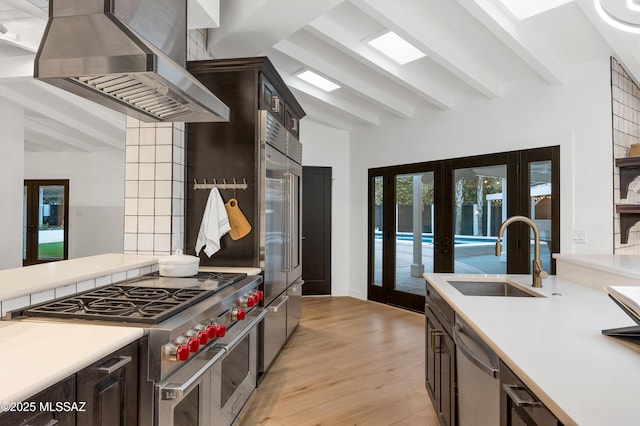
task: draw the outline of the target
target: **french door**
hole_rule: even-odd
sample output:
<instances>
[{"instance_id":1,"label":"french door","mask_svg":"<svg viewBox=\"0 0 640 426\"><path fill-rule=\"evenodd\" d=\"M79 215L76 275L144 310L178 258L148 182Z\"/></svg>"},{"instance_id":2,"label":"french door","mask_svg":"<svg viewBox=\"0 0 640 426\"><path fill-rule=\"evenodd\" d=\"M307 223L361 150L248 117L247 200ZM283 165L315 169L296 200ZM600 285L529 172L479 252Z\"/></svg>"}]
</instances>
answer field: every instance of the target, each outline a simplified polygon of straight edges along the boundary
<instances>
[{"instance_id":1,"label":"french door","mask_svg":"<svg viewBox=\"0 0 640 426\"><path fill-rule=\"evenodd\" d=\"M559 251L559 147L544 148L373 169L369 169L369 244L368 299L423 312L425 285L423 274L429 272L480 273L528 273L531 267L533 234L526 225L518 223L511 224L503 237L503 250L500 256L495 256L495 241L499 227L506 218L515 215L524 215L534 220L540 230L543 267L548 273L556 273L551 254Z\"/></svg>"},{"instance_id":2,"label":"french door","mask_svg":"<svg viewBox=\"0 0 640 426\"><path fill-rule=\"evenodd\" d=\"M69 192L69 180L24 180L23 212L23 266L35 264L68 259L68 232Z\"/></svg>"}]
</instances>

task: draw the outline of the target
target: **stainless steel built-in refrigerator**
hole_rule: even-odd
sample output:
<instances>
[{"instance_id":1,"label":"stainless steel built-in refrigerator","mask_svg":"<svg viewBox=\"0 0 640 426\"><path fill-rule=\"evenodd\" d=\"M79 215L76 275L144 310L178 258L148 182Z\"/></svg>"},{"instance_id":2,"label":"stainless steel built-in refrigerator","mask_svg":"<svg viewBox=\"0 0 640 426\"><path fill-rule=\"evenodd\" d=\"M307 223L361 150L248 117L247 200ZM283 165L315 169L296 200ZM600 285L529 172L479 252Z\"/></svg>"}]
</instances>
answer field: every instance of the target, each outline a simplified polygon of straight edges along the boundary
<instances>
[{"instance_id":1,"label":"stainless steel built-in refrigerator","mask_svg":"<svg viewBox=\"0 0 640 426\"><path fill-rule=\"evenodd\" d=\"M260 228L265 231L261 234L261 252L264 252L264 303L268 313L264 323L264 351L261 368L262 373L267 369L295 326L296 316L299 320L299 302L302 270L301 253L301 196L302 182L301 145L294 135L286 130L272 115L263 110L260 114L260 183L261 207Z\"/></svg>"}]
</instances>

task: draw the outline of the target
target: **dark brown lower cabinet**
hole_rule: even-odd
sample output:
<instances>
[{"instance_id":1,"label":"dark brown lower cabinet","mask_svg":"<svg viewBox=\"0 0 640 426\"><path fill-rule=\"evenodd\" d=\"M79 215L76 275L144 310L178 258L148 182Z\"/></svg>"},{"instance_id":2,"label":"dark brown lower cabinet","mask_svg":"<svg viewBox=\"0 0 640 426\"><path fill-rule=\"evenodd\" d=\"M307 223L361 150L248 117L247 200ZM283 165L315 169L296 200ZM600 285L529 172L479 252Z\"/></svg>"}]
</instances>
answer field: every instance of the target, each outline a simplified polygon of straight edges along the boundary
<instances>
[{"instance_id":1,"label":"dark brown lower cabinet","mask_svg":"<svg viewBox=\"0 0 640 426\"><path fill-rule=\"evenodd\" d=\"M533 393L504 363L500 362L500 383L501 387L500 396L500 420L501 426L562 426L562 424L553 414Z\"/></svg>"},{"instance_id":2,"label":"dark brown lower cabinet","mask_svg":"<svg viewBox=\"0 0 640 426\"><path fill-rule=\"evenodd\" d=\"M455 361L455 345L452 338L436 316L433 310L426 304L425 309L426 334L425 339L426 359L425 378L427 390L432 400L434 408L442 426L452 426L456 424Z\"/></svg>"},{"instance_id":3,"label":"dark brown lower cabinet","mask_svg":"<svg viewBox=\"0 0 640 426\"><path fill-rule=\"evenodd\" d=\"M135 342L117 351L77 373L77 401L86 401L86 411L77 413L77 425L106 426L132 426L137 424L138 356L138 343Z\"/></svg>"},{"instance_id":4,"label":"dark brown lower cabinet","mask_svg":"<svg viewBox=\"0 0 640 426\"><path fill-rule=\"evenodd\" d=\"M0 414L0 425L7 426L132 426L138 424L137 414L138 396L138 342L134 342L73 375L20 403L14 408L18 411L7 411Z\"/></svg>"},{"instance_id":5,"label":"dark brown lower cabinet","mask_svg":"<svg viewBox=\"0 0 640 426\"><path fill-rule=\"evenodd\" d=\"M18 403L21 406L9 407L9 410L14 409L19 411L6 411L0 415L0 425L15 426L42 426L47 425L68 426L72 426L76 425L76 414L72 411L56 410L50 405L60 401L75 401L76 389L76 377L73 375L50 387L25 401Z\"/></svg>"}]
</instances>

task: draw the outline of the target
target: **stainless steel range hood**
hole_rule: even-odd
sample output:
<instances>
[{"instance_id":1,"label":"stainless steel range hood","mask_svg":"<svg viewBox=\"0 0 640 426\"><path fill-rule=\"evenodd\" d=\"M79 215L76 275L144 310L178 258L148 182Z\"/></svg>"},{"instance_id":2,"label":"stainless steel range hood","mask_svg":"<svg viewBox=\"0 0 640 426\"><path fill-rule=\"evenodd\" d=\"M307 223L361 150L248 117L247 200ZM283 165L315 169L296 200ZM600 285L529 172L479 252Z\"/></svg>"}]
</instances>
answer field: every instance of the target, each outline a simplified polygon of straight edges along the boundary
<instances>
[{"instance_id":1,"label":"stainless steel range hood","mask_svg":"<svg viewBox=\"0 0 640 426\"><path fill-rule=\"evenodd\" d=\"M229 108L186 70L186 0L50 0L50 17L35 62L34 77L93 101L147 122L196 122L229 121Z\"/></svg>"}]
</instances>

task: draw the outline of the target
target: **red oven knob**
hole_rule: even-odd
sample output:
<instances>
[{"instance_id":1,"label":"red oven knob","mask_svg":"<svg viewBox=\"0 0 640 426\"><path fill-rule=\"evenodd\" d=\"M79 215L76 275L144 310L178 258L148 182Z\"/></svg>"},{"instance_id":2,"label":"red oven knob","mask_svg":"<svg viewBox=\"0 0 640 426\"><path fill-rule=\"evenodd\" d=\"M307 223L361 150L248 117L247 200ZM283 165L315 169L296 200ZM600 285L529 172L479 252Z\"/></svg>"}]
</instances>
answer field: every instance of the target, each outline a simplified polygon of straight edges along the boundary
<instances>
[{"instance_id":1,"label":"red oven knob","mask_svg":"<svg viewBox=\"0 0 640 426\"><path fill-rule=\"evenodd\" d=\"M239 308L235 308L232 312L232 319L235 320L244 320L246 316L246 311L243 309Z\"/></svg>"},{"instance_id":2,"label":"red oven knob","mask_svg":"<svg viewBox=\"0 0 640 426\"><path fill-rule=\"evenodd\" d=\"M175 353L175 360L178 361L184 361L188 360L191 351L190 350L188 346L184 345L180 345L176 348Z\"/></svg>"},{"instance_id":3,"label":"red oven knob","mask_svg":"<svg viewBox=\"0 0 640 426\"><path fill-rule=\"evenodd\" d=\"M199 333L198 331L197 337L199 341L200 345L204 346L205 345L208 343L209 336L207 331L200 331Z\"/></svg>"},{"instance_id":4,"label":"red oven knob","mask_svg":"<svg viewBox=\"0 0 640 426\"><path fill-rule=\"evenodd\" d=\"M250 308L255 306L257 302L256 298L252 295L253 296L249 296L247 300L247 307L251 307Z\"/></svg>"},{"instance_id":5,"label":"red oven knob","mask_svg":"<svg viewBox=\"0 0 640 426\"><path fill-rule=\"evenodd\" d=\"M213 339L217 337L218 337L218 326L214 324L210 325L208 325L206 329L208 336L209 339Z\"/></svg>"},{"instance_id":6,"label":"red oven knob","mask_svg":"<svg viewBox=\"0 0 640 426\"><path fill-rule=\"evenodd\" d=\"M224 337L226 333L226 325L222 324L218 324L220 325L217 325L217 336L220 337Z\"/></svg>"},{"instance_id":7,"label":"red oven knob","mask_svg":"<svg viewBox=\"0 0 640 426\"><path fill-rule=\"evenodd\" d=\"M198 338L193 337L188 339L187 345L190 351L192 352L196 352L198 351L200 346L200 342L198 339Z\"/></svg>"},{"instance_id":8,"label":"red oven knob","mask_svg":"<svg viewBox=\"0 0 640 426\"><path fill-rule=\"evenodd\" d=\"M262 301L264 299L264 295L263 291L257 290L254 295L257 299L258 301Z\"/></svg>"},{"instance_id":9,"label":"red oven knob","mask_svg":"<svg viewBox=\"0 0 640 426\"><path fill-rule=\"evenodd\" d=\"M188 346L180 344L181 345L169 344L165 346L165 353L169 360L174 361L185 361L189 358L190 352Z\"/></svg>"}]
</instances>

